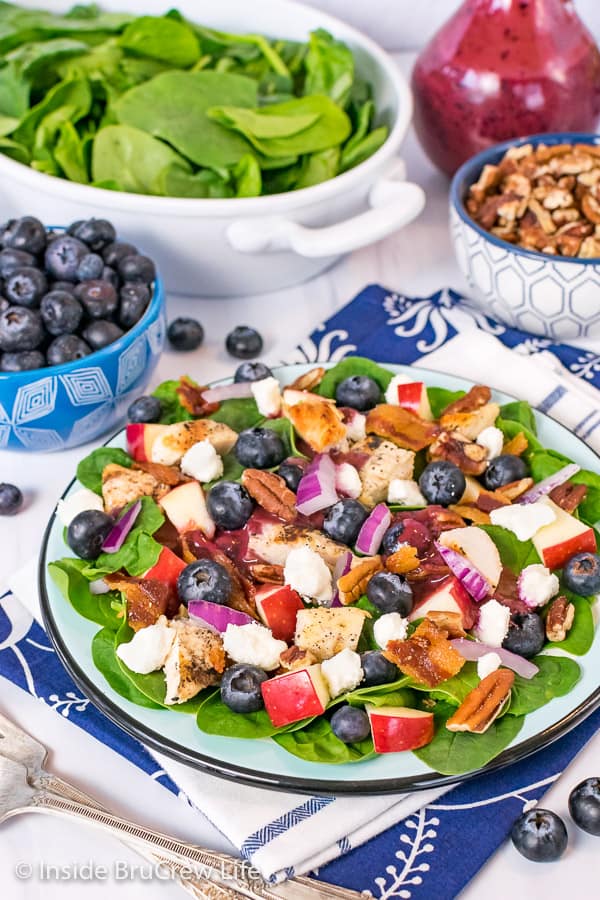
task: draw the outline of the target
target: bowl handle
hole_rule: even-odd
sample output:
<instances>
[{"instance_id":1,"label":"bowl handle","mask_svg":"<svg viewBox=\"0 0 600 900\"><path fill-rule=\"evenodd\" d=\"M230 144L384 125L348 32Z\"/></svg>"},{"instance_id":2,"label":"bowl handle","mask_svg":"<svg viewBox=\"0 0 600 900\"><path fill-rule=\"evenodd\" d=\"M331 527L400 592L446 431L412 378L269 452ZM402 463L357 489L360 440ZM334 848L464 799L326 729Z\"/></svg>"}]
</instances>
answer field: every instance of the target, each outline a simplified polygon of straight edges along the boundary
<instances>
[{"instance_id":1,"label":"bowl handle","mask_svg":"<svg viewBox=\"0 0 600 900\"><path fill-rule=\"evenodd\" d=\"M403 161L397 158L389 171L375 182L368 194L369 209L344 221L325 227L307 227L281 216L241 219L234 222L227 228L227 237L231 246L239 252L248 254L292 250L301 256L314 258L340 255L371 244L391 234L417 217L424 208L425 196L423 189L418 185L404 180L406 173Z\"/></svg>"}]
</instances>

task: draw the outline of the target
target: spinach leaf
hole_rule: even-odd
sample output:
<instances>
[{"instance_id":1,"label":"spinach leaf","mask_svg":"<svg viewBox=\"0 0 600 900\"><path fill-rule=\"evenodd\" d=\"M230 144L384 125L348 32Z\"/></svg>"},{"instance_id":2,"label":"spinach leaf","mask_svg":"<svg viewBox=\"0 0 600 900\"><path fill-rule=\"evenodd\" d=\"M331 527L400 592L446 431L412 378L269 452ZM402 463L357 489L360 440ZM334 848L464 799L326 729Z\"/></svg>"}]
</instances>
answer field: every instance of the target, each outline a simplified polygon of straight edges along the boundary
<instances>
[{"instance_id":1,"label":"spinach leaf","mask_svg":"<svg viewBox=\"0 0 600 900\"><path fill-rule=\"evenodd\" d=\"M579 679L581 674L579 664L567 657L548 655L539 655L532 660L539 668L539 672L531 679L526 679L516 674L511 693L510 705L507 710L507 715L516 716L524 716L543 706L555 697L559 697L569 693Z\"/></svg>"},{"instance_id":2,"label":"spinach leaf","mask_svg":"<svg viewBox=\"0 0 600 900\"><path fill-rule=\"evenodd\" d=\"M575 612L573 624L564 641L547 643L545 647L550 648L555 647L577 656L583 655L589 651L593 643L595 628L591 604L593 598L580 597L562 588L560 593L567 597L574 606Z\"/></svg>"},{"instance_id":3,"label":"spinach leaf","mask_svg":"<svg viewBox=\"0 0 600 900\"><path fill-rule=\"evenodd\" d=\"M161 415L160 422L167 425L182 421L190 420L194 418L190 412L181 404L177 390L180 385L180 380L168 380L161 383L153 392L153 396L157 397L161 402Z\"/></svg>"},{"instance_id":4,"label":"spinach leaf","mask_svg":"<svg viewBox=\"0 0 600 900\"><path fill-rule=\"evenodd\" d=\"M87 561L73 558L65 558L49 563L48 570L51 577L63 595L71 604L78 614L91 621L95 622L112 631L116 631L121 624L123 614L118 593L113 591L101 595L92 594L89 586L90 580L84 574L87 567Z\"/></svg>"},{"instance_id":5,"label":"spinach leaf","mask_svg":"<svg viewBox=\"0 0 600 900\"><path fill-rule=\"evenodd\" d=\"M196 63L200 55L199 42L192 29L185 23L165 16L161 17L142 16L128 24L119 40L120 45L131 53L156 59L177 68L188 68Z\"/></svg>"},{"instance_id":6,"label":"spinach leaf","mask_svg":"<svg viewBox=\"0 0 600 900\"><path fill-rule=\"evenodd\" d=\"M82 78L69 81L62 81L51 89L40 102L31 108L22 119L18 127L13 134L14 140L30 148L39 140L38 130L43 126L45 120L54 112L59 116L45 126L49 132L48 124L54 125L54 133L59 124L65 121L77 122L89 113L92 105L92 97L89 80Z\"/></svg>"},{"instance_id":7,"label":"spinach leaf","mask_svg":"<svg viewBox=\"0 0 600 900\"><path fill-rule=\"evenodd\" d=\"M106 628L102 628L94 637L92 641L92 658L96 667L110 685L119 695L140 706L152 709L161 709L160 705L154 702L136 688L132 681L124 674L120 666L115 652L114 633Z\"/></svg>"},{"instance_id":8,"label":"spinach leaf","mask_svg":"<svg viewBox=\"0 0 600 900\"><path fill-rule=\"evenodd\" d=\"M260 196L262 189L262 177L259 163L255 156L251 154L247 154L240 159L233 170L233 177L235 185L235 195L238 197L249 197Z\"/></svg>"},{"instance_id":9,"label":"spinach leaf","mask_svg":"<svg viewBox=\"0 0 600 900\"><path fill-rule=\"evenodd\" d=\"M130 456L123 449L111 447L101 447L94 450L87 456L79 462L76 473L78 481L85 487L100 495L102 494L102 474L105 467L110 464L115 464L130 468L133 462Z\"/></svg>"},{"instance_id":10,"label":"spinach leaf","mask_svg":"<svg viewBox=\"0 0 600 900\"><path fill-rule=\"evenodd\" d=\"M408 686L414 690L425 692L435 699L442 700L457 706L461 704L469 693L478 685L480 680L477 674L476 664L472 662L466 662L458 674L438 684L435 688L431 688L421 683L409 679Z\"/></svg>"},{"instance_id":11,"label":"spinach leaf","mask_svg":"<svg viewBox=\"0 0 600 900\"><path fill-rule=\"evenodd\" d=\"M309 155L305 158L304 162L298 169L299 176L295 182L294 187L296 190L324 182L334 177L338 173L340 166L340 151L339 147L333 147Z\"/></svg>"},{"instance_id":12,"label":"spinach leaf","mask_svg":"<svg viewBox=\"0 0 600 900\"><path fill-rule=\"evenodd\" d=\"M452 732L445 728L445 723L455 708L445 703L438 703L435 710L436 732L432 741L427 745L413 752L424 763L442 775L456 775L478 770L492 760L513 741L520 731L524 720L522 716L503 716L495 721L482 735L465 732Z\"/></svg>"},{"instance_id":13,"label":"spinach leaf","mask_svg":"<svg viewBox=\"0 0 600 900\"><path fill-rule=\"evenodd\" d=\"M491 537L499 552L503 565L517 575L528 565L541 563L532 541L519 541L512 532L499 526L491 525L478 526Z\"/></svg>"},{"instance_id":14,"label":"spinach leaf","mask_svg":"<svg viewBox=\"0 0 600 900\"><path fill-rule=\"evenodd\" d=\"M113 553L101 553L96 560L89 564L85 572L91 578L99 577L103 574L113 573L123 569L133 576L141 576L156 563L162 550L162 545L151 536L159 529L164 522L164 516L159 507L152 498L146 496L141 498L141 510L132 529L120 549Z\"/></svg>"},{"instance_id":15,"label":"spinach leaf","mask_svg":"<svg viewBox=\"0 0 600 900\"><path fill-rule=\"evenodd\" d=\"M13 118L15 122L14 128L18 124L22 116L26 114L29 108L30 82L19 70L18 66L12 61L0 68L0 113L4 116Z\"/></svg>"},{"instance_id":16,"label":"spinach leaf","mask_svg":"<svg viewBox=\"0 0 600 900\"><path fill-rule=\"evenodd\" d=\"M374 754L373 743L370 737L363 741L353 744L345 744L334 735L328 720L322 717L318 717L300 730L276 734L272 738L276 743L288 752L298 757L308 761L338 764L361 761L370 757Z\"/></svg>"},{"instance_id":17,"label":"spinach leaf","mask_svg":"<svg viewBox=\"0 0 600 900\"><path fill-rule=\"evenodd\" d=\"M363 706L368 703L376 707L386 706L416 708L418 704L417 696L413 690L402 685L408 682L408 678L402 678L390 684L374 686L367 688L359 688L347 694L341 696L339 700L354 706Z\"/></svg>"},{"instance_id":18,"label":"spinach leaf","mask_svg":"<svg viewBox=\"0 0 600 900\"><path fill-rule=\"evenodd\" d=\"M108 125L99 131L93 142L92 161L92 177L95 182L114 182L121 191L131 191L142 194L152 194L156 189L167 190L166 184L161 184L161 173L176 170L184 174L191 171L188 163L177 153L171 147L142 130L126 125Z\"/></svg>"},{"instance_id":19,"label":"spinach leaf","mask_svg":"<svg viewBox=\"0 0 600 900\"><path fill-rule=\"evenodd\" d=\"M427 393L432 413L435 419L439 418L444 410L452 403L465 396L465 390L452 391L444 388L436 387L427 387Z\"/></svg>"},{"instance_id":20,"label":"spinach leaf","mask_svg":"<svg viewBox=\"0 0 600 900\"><path fill-rule=\"evenodd\" d=\"M305 60L306 76L304 86L304 95L321 94L329 97L343 108L349 97L354 78L354 57L348 46L342 42L335 39L326 31L321 29L312 32L309 39L309 45Z\"/></svg>"},{"instance_id":21,"label":"spinach leaf","mask_svg":"<svg viewBox=\"0 0 600 900\"><path fill-rule=\"evenodd\" d=\"M249 152L249 145L242 137L224 128L206 113L208 109L220 106L230 106L241 109L257 106L257 84L250 79L239 75L208 71L192 72L170 71L159 75L123 94L113 105L113 112L120 123L137 128L165 141L185 157L198 165L219 170L235 164Z\"/></svg>"},{"instance_id":22,"label":"spinach leaf","mask_svg":"<svg viewBox=\"0 0 600 900\"><path fill-rule=\"evenodd\" d=\"M225 127L241 134L265 157L282 158L302 154L312 153L341 144L349 135L352 126L346 114L329 98L315 95L291 100L281 103L253 109L215 104L207 112L210 119Z\"/></svg>"},{"instance_id":23,"label":"spinach leaf","mask_svg":"<svg viewBox=\"0 0 600 900\"><path fill-rule=\"evenodd\" d=\"M380 126L372 131L361 140L353 143L351 147L346 146L342 154L341 163L341 171L346 171L356 166L374 154L385 142L389 134L389 129L385 126Z\"/></svg>"},{"instance_id":24,"label":"spinach leaf","mask_svg":"<svg viewBox=\"0 0 600 900\"><path fill-rule=\"evenodd\" d=\"M353 375L365 375L373 379L384 393L393 377L393 373L368 359L356 356L348 356L327 371L315 392L325 397L334 398L338 384L345 379Z\"/></svg>"},{"instance_id":25,"label":"spinach leaf","mask_svg":"<svg viewBox=\"0 0 600 900\"><path fill-rule=\"evenodd\" d=\"M238 433L248 428L255 427L263 418L259 412L254 398L247 398L245 399L232 399L223 401L217 411L208 417L213 420L227 425Z\"/></svg>"},{"instance_id":26,"label":"spinach leaf","mask_svg":"<svg viewBox=\"0 0 600 900\"><path fill-rule=\"evenodd\" d=\"M515 422L521 424L530 432L534 435L537 435L537 427L534 413L529 403L525 401L514 401L500 407L500 415L503 420Z\"/></svg>"},{"instance_id":27,"label":"spinach leaf","mask_svg":"<svg viewBox=\"0 0 600 900\"><path fill-rule=\"evenodd\" d=\"M72 123L68 121L63 123L60 127L54 149L54 155L55 159L68 179L75 182L85 184L89 182L88 168L83 144L79 135Z\"/></svg>"},{"instance_id":28,"label":"spinach leaf","mask_svg":"<svg viewBox=\"0 0 600 900\"><path fill-rule=\"evenodd\" d=\"M196 198L224 198L233 196L234 192L228 181L212 170L202 169L195 173L191 173L188 168L183 168L181 163L171 164L160 171L152 183L152 193L165 196Z\"/></svg>"},{"instance_id":29,"label":"spinach leaf","mask_svg":"<svg viewBox=\"0 0 600 900\"><path fill-rule=\"evenodd\" d=\"M9 157L21 163L28 164L31 162L31 155L26 147L5 137L0 137L0 152Z\"/></svg>"},{"instance_id":30,"label":"spinach leaf","mask_svg":"<svg viewBox=\"0 0 600 900\"><path fill-rule=\"evenodd\" d=\"M528 442L528 448L523 455L527 461L532 452L544 449L534 433L525 426L519 422L504 418L500 415L496 421L496 425L503 433L506 439L508 440L514 437L519 433L523 433Z\"/></svg>"}]
</instances>

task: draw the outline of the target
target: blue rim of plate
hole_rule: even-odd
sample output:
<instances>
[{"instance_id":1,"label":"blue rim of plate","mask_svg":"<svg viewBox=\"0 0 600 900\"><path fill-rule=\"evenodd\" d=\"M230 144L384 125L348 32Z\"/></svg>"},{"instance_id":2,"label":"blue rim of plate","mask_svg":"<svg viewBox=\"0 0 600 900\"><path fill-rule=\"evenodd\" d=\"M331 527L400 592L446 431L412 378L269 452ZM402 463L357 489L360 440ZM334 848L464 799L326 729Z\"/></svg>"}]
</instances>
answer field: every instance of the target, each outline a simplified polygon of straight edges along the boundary
<instances>
[{"instance_id":1,"label":"blue rim of plate","mask_svg":"<svg viewBox=\"0 0 600 900\"><path fill-rule=\"evenodd\" d=\"M43 624L62 663L77 685L100 711L113 723L146 746L175 760L218 777L266 789L307 794L334 795L378 795L394 793L405 793L446 786L473 779L511 765L548 746L569 732L600 707L600 685L582 702L561 719L532 736L505 750L483 767L460 775L442 775L434 771L414 777L346 780L307 778L261 772L240 765L222 761L184 746L138 721L122 709L82 670L64 642L53 614L50 599L46 588L47 552L49 539L56 517L56 510L50 517L43 536L38 569L38 583ZM536 411L538 415L550 420L564 432L572 436L567 428L548 414ZM441 373L415 366L403 368L417 369L427 377L439 378ZM61 495L61 499L65 497L75 482L74 477ZM122 433L121 429L105 441L106 446ZM212 384L226 383L232 379L222 379ZM588 445L579 441L590 451L600 458ZM460 379L466 384L474 384L466 379ZM398 363L386 363L397 368Z\"/></svg>"}]
</instances>

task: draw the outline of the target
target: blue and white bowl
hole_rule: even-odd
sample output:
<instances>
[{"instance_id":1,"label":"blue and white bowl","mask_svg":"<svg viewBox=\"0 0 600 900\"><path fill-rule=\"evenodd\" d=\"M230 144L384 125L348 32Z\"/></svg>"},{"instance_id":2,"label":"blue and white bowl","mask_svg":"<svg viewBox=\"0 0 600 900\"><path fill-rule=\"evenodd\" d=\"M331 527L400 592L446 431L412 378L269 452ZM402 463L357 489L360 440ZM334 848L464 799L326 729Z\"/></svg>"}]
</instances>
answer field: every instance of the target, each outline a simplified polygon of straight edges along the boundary
<instances>
[{"instance_id":1,"label":"blue and white bowl","mask_svg":"<svg viewBox=\"0 0 600 900\"><path fill-rule=\"evenodd\" d=\"M484 165L498 163L509 148L525 144L600 143L600 135L572 133L554 133L537 135L496 145L471 158L456 173L452 182L450 196L451 231L458 263L469 284L472 299L486 314L510 326L560 341L600 336L600 258L586 259L550 255L523 249L500 239L486 231L471 218L464 204L470 185L477 181Z\"/></svg>"},{"instance_id":2,"label":"blue and white bowl","mask_svg":"<svg viewBox=\"0 0 600 900\"><path fill-rule=\"evenodd\" d=\"M162 281L157 277L149 306L139 322L114 343L82 359L61 365L17 373L0 373L0 449L42 452L71 448L96 439L101 435L116 429L125 417L129 403L143 392L158 362L164 346L166 330L165 295Z\"/></svg>"}]
</instances>

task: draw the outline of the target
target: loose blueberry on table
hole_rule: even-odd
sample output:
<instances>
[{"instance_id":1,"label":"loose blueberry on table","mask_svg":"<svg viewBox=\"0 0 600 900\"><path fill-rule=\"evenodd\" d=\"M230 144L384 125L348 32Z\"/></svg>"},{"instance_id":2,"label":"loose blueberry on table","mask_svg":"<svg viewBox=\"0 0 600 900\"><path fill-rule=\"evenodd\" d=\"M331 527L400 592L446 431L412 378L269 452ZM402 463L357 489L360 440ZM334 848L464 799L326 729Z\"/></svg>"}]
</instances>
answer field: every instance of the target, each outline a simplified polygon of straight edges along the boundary
<instances>
[{"instance_id":1,"label":"loose blueberry on table","mask_svg":"<svg viewBox=\"0 0 600 900\"><path fill-rule=\"evenodd\" d=\"M569 797L569 811L572 819L578 827L592 835L600 836L600 778L592 777L583 781L572 790Z\"/></svg>"},{"instance_id":2,"label":"loose blueberry on table","mask_svg":"<svg viewBox=\"0 0 600 900\"><path fill-rule=\"evenodd\" d=\"M536 807L522 815L515 823L511 831L511 839L516 849L529 860L536 862L550 862L558 860L566 850L568 841L567 830L561 818L554 812Z\"/></svg>"},{"instance_id":3,"label":"loose blueberry on table","mask_svg":"<svg viewBox=\"0 0 600 900\"><path fill-rule=\"evenodd\" d=\"M257 356L262 352L263 346L263 340L260 334L253 328L246 326L237 326L227 335L225 343L227 351L230 355L240 359L251 359Z\"/></svg>"},{"instance_id":4,"label":"loose blueberry on table","mask_svg":"<svg viewBox=\"0 0 600 900\"><path fill-rule=\"evenodd\" d=\"M198 348L202 343L204 339L204 330L202 325L196 320L191 318L179 317L174 320L168 325L167 336L170 343L175 350L184 351L192 351Z\"/></svg>"},{"instance_id":5,"label":"loose blueberry on table","mask_svg":"<svg viewBox=\"0 0 600 900\"><path fill-rule=\"evenodd\" d=\"M594 626L582 608L600 588L600 565L594 528L581 485L595 480L570 464L536 483L534 455L547 452L525 432L503 434L503 412L482 385L442 407L447 394L417 382L415 391L388 389L393 374L367 360L356 358L309 374L310 391L282 385L264 363L244 361L230 384L207 391L189 379L163 384L155 396L139 396L128 409L127 452L106 446L78 468L84 489L63 501L59 509L70 550L88 563L75 580L103 581L113 591L115 654L141 686L146 676L165 675L164 705L195 713L199 730L231 737L273 736L280 748L312 761L351 763L381 753L413 751L443 775L457 775L484 767L516 739L527 714L569 691L581 676L577 661L559 650L592 644ZM564 851L564 825L551 812L536 810L522 816L512 832L515 845L530 859L555 859ZM85 329L102 328L107 319L90 317L90 279L75 286L75 296L56 280L39 309L20 306L29 328L42 313L54 324L87 305ZM87 247L117 273L147 274L146 262L101 229ZM580 827L598 833L598 780L591 779L572 793L571 814ZM171 341L183 348L196 346L204 333L195 319L171 322ZM145 285L133 281L119 291L132 304L146 300ZM77 352L78 334L56 334L62 354ZM258 342L238 332L237 356L258 352ZM79 222L67 237L78 242L90 231ZM60 273L69 275L73 245L68 243ZM91 298L100 305L115 294L110 285ZM182 410L181 421L172 422L172 410ZM4 254L30 251L6 246Z\"/></svg>"},{"instance_id":6,"label":"loose blueberry on table","mask_svg":"<svg viewBox=\"0 0 600 900\"><path fill-rule=\"evenodd\" d=\"M19 511L23 504L23 496L21 491L17 486L7 483L0 483L0 515L13 515Z\"/></svg>"}]
</instances>

